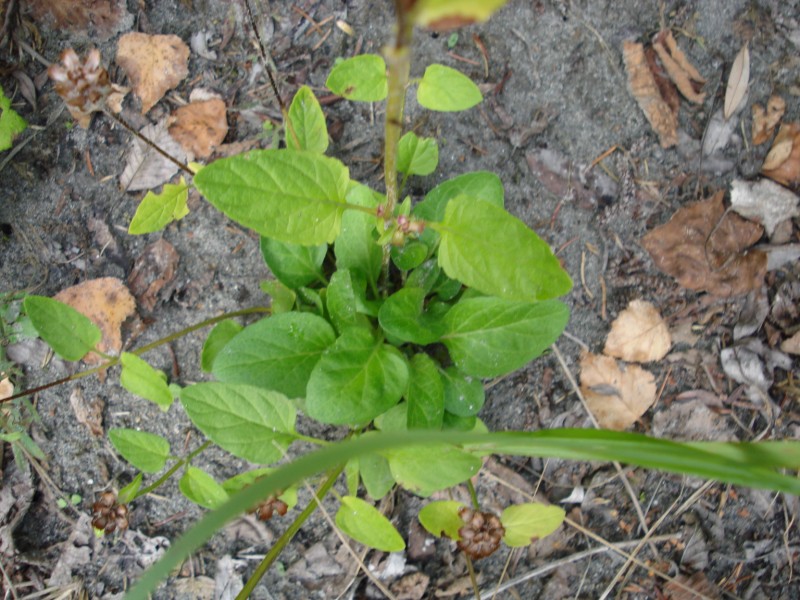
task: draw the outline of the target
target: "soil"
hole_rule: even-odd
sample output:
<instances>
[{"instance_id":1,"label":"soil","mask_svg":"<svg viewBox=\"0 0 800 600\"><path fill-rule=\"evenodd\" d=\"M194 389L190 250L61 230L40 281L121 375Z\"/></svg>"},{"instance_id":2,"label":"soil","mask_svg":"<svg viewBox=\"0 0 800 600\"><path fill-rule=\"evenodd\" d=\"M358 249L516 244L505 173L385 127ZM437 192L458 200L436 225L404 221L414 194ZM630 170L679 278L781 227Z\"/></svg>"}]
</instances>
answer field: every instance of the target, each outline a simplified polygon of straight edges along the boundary
<instances>
[{"instance_id":1,"label":"soil","mask_svg":"<svg viewBox=\"0 0 800 600\"><path fill-rule=\"evenodd\" d=\"M777 92L787 100L786 122L800 119L800 2L796 0L597 1L512 0L486 24L461 29L451 51L449 34L417 32L412 78L434 61L460 69L483 87L485 103L461 115L423 111L409 94L406 126L440 141L440 164L435 174L410 181L415 198L457 173L494 170L505 183L507 208L552 244L576 284L566 300L573 311L566 335L558 343L567 370L576 378L582 345L599 354L611 322L634 298L652 301L679 337L666 359L647 365L659 385L659 400L634 429L664 437L699 439L798 438L798 365L775 370L767 401L756 402L722 370L719 351L734 344L734 328L758 295L723 300L684 289L657 269L639 240L683 205L729 187L734 178L754 178L768 148L735 139L716 162L700 160L699 147L712 113L722 106L728 72L739 49L748 41L751 55L750 90L739 133L749 132L750 106ZM189 77L143 118L129 96L122 116L138 127L159 120L201 86L219 92L227 104L230 129L225 142L269 143L261 124L280 115L264 78L243 3L220 0L130 0L116 32L78 26L71 30L33 17L24 6L4 56L1 83L31 127L17 141L18 152L2 154L0 292L22 290L47 295L97 276L127 279L148 244L165 239L180 256L175 276L126 331L128 347L139 347L223 312L268 303L258 284L269 276L254 235L229 221L198 196L190 197L190 215L155 235L128 236L127 225L144 193L121 191L117 183L132 138L108 117L96 116L87 131L72 123L42 71L66 48L100 48L105 65L112 65L119 32L172 33L188 42L197 31L209 32L214 59L191 53ZM528 494L562 505L574 523L520 551L502 550L476 564L485 598L506 579L529 577L497 597L522 598L600 597L606 589L623 598L694 598L656 572L678 579L702 597L797 598L798 498L638 469L623 469L633 493L628 492L612 464L512 458L490 460L476 486L484 506L497 511ZM40 468L19 470L6 447L1 498L16 505L1 515L5 597L22 597L50 586L77 597L114 598L174 539L203 513L181 495L174 480L133 506L128 533L95 539L86 518L101 491L127 484L136 472L116 455L101 430L129 426L165 436L178 454L202 443L178 402L167 413L123 390L114 370L104 379L86 378L37 393L33 398L39 417L29 431L46 456ZM303 83L325 97L324 81L336 58L380 50L391 30L391 2L315 0L260 2L254 11L287 99ZM648 41L661 27L670 27L693 64L707 77L707 100L696 108L682 102L679 147L663 150L629 90L621 51L624 40ZM380 598L321 516L314 516L254 591L253 598ZM555 355L548 355L490 386L481 417L492 430L593 426ZM365 560L399 598L470 597L466 565L452 543L428 543L414 519L423 501L397 492L388 513L410 542L398 557L367 552ZM286 517L261 524L247 517L220 533L159 589L157 598L232 598L289 521ZM333 142L329 153L349 164L352 177L379 189L383 107L332 100L324 106ZM198 362L207 328L148 353L147 359L181 385L207 379ZM52 381L76 369L29 342L9 352L25 369L21 389ZM613 543L643 538L634 498L658 540L636 549L638 563L629 569L615 552L581 553ZM800 282L797 260L767 275L764 293L772 305ZM222 481L246 465L212 448L194 462ZM37 85L35 106L23 99L17 70ZM772 346L777 325L769 320L752 335ZM542 165L541 156L555 157L569 167L561 173ZM61 510L56 499L74 494L78 503ZM93 433L81 406L100 421ZM353 29L352 37L334 24L339 18ZM799 241L796 218L786 240ZM125 83L117 68L109 68L113 81ZM593 161L612 148L617 149L588 171ZM303 431L319 433L303 420Z\"/></svg>"}]
</instances>

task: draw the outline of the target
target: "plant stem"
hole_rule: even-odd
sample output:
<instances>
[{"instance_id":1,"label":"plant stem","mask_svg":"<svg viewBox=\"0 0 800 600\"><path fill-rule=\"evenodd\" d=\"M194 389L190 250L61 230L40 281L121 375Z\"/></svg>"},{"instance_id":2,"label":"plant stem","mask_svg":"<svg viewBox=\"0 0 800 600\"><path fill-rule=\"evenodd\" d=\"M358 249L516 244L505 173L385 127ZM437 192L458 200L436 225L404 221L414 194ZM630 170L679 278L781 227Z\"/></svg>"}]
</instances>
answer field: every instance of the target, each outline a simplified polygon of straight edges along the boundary
<instances>
[{"instance_id":1,"label":"plant stem","mask_svg":"<svg viewBox=\"0 0 800 600\"><path fill-rule=\"evenodd\" d=\"M199 447L184 458L180 460L174 465L163 475L153 483L145 488L138 491L131 501L135 500L152 492L162 485L164 483L176 472L182 467L188 465L195 456L196 456L211 445L211 441L206 441Z\"/></svg>"},{"instance_id":2,"label":"plant stem","mask_svg":"<svg viewBox=\"0 0 800 600\"><path fill-rule=\"evenodd\" d=\"M258 583L286 546L293 538L310 516L316 509L318 505L316 500L312 500L275 543L263 559L237 596L235 600L244 600L248 599ZM325 497L345 467L341 466L334 469L315 494L316 498L320 500Z\"/></svg>"},{"instance_id":3,"label":"plant stem","mask_svg":"<svg viewBox=\"0 0 800 600\"><path fill-rule=\"evenodd\" d=\"M481 600L480 590L478 586L477 578L475 572L472 560L471 560L470 556L465 553L464 556L465 557L471 584L473 588L475 595L476 600Z\"/></svg>"},{"instance_id":4,"label":"plant stem","mask_svg":"<svg viewBox=\"0 0 800 600\"><path fill-rule=\"evenodd\" d=\"M474 511L475 510L480 510L480 505L478 500L476 491L471 479L468 479L466 483L467 485Z\"/></svg>"}]
</instances>

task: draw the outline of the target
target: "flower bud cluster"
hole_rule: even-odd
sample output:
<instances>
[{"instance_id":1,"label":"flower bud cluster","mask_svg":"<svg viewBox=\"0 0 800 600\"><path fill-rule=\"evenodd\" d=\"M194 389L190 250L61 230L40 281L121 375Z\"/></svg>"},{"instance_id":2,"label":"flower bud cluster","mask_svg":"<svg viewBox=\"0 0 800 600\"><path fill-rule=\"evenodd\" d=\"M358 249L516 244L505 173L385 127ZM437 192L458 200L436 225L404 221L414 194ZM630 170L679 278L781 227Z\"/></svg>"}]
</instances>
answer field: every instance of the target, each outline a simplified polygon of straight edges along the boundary
<instances>
[{"instance_id":1,"label":"flower bud cluster","mask_svg":"<svg viewBox=\"0 0 800 600\"><path fill-rule=\"evenodd\" d=\"M92 525L96 530L102 530L107 536L116 530L123 531L127 529L129 525L128 518L129 511L127 505L118 503L116 494L111 491L106 491L101 495L99 500L94 503L92 507L93 514Z\"/></svg>"},{"instance_id":2,"label":"flower bud cluster","mask_svg":"<svg viewBox=\"0 0 800 600\"><path fill-rule=\"evenodd\" d=\"M459 516L465 524L458 531L460 539L457 543L458 548L470 557L476 559L487 557L497 550L505 533L505 529L497 516L489 512L481 512L464 507L459 510Z\"/></svg>"}]
</instances>

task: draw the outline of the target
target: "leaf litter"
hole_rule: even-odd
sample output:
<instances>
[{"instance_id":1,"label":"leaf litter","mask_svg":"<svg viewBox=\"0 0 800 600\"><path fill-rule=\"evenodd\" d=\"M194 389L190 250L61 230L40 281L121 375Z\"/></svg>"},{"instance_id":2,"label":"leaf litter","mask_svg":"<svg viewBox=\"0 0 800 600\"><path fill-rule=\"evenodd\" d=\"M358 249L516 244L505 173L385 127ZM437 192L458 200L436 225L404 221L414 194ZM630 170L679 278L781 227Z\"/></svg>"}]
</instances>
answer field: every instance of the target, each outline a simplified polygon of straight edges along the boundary
<instances>
[{"instance_id":1,"label":"leaf litter","mask_svg":"<svg viewBox=\"0 0 800 600\"><path fill-rule=\"evenodd\" d=\"M782 125L762 166L761 174L783 185L795 189L800 185L800 123L794 122Z\"/></svg>"},{"instance_id":2,"label":"leaf litter","mask_svg":"<svg viewBox=\"0 0 800 600\"><path fill-rule=\"evenodd\" d=\"M662 359L667 354L671 346L671 338L667 325L653 304L642 300L633 300L612 324L604 349L606 355L622 359L629 362L649 362Z\"/></svg>"},{"instance_id":3,"label":"leaf litter","mask_svg":"<svg viewBox=\"0 0 800 600\"><path fill-rule=\"evenodd\" d=\"M178 167L175 163L169 160L139 138L133 138L130 143L125 166L120 177L120 188L129 191L149 190L169 181L171 177L177 173ZM187 158L186 153L178 142L170 136L165 119L158 123L145 126L140 131L141 135L153 142L180 162L185 162Z\"/></svg>"}]
</instances>

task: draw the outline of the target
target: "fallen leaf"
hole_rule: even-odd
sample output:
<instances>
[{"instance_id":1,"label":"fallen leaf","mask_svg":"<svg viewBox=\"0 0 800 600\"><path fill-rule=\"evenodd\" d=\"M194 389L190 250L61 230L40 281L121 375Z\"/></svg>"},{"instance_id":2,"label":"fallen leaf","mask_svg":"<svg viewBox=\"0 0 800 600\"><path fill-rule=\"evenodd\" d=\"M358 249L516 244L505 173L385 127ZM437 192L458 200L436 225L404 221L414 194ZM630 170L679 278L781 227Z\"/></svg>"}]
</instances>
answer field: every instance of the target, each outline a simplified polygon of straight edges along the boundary
<instances>
[{"instance_id":1,"label":"fallen leaf","mask_svg":"<svg viewBox=\"0 0 800 600\"><path fill-rule=\"evenodd\" d=\"M591 169L586 165L573 163L569 157L555 150L545 148L530 151L526 153L526 159L533 174L546 189L559 198L566 198L574 195L580 205L590 209L607 202L617 197L619 188L618 184L600 169Z\"/></svg>"},{"instance_id":2,"label":"fallen leaf","mask_svg":"<svg viewBox=\"0 0 800 600\"><path fill-rule=\"evenodd\" d=\"M736 382L747 385L749 389L748 396L757 402L763 399L763 395L767 394L774 381L773 374L776 367L788 371L792 369L793 361L785 354L777 350L768 348L763 342L755 338L750 338L739 342L733 346L723 349L720 353L720 360L724 373Z\"/></svg>"},{"instance_id":3,"label":"fallen leaf","mask_svg":"<svg viewBox=\"0 0 800 600\"><path fill-rule=\"evenodd\" d=\"M658 60L658 55L653 47L650 46L645 49L645 55L648 67L653 77L662 98L669 107L673 113L677 116L680 108L680 95L678 90L661 65Z\"/></svg>"},{"instance_id":4,"label":"fallen leaf","mask_svg":"<svg viewBox=\"0 0 800 600\"><path fill-rule=\"evenodd\" d=\"M666 30L659 33L654 40L653 47L661 62L670 78L684 97L691 102L701 105L705 99L705 93L697 92L695 85L699 86L706 81L688 60L678 47L670 30Z\"/></svg>"},{"instance_id":5,"label":"fallen leaf","mask_svg":"<svg viewBox=\"0 0 800 600\"><path fill-rule=\"evenodd\" d=\"M648 362L661 359L667 354L671 346L671 339L667 325L653 304L642 300L632 300L624 311L622 311L612 324L605 343L604 354L630 362Z\"/></svg>"},{"instance_id":6,"label":"fallen leaf","mask_svg":"<svg viewBox=\"0 0 800 600\"><path fill-rule=\"evenodd\" d=\"M94 437L100 437L104 435L103 422L103 411L105 404L100 396L96 396L93 400L87 403L84 398L80 388L76 387L70 395L70 404L78 422L87 427L90 433Z\"/></svg>"},{"instance_id":7,"label":"fallen leaf","mask_svg":"<svg viewBox=\"0 0 800 600\"><path fill-rule=\"evenodd\" d=\"M49 21L54 29L68 29L74 31L86 31L95 41L105 41L113 35L130 28L133 24L133 16L126 10L126 0L28 0L27 4L31 8L34 19Z\"/></svg>"},{"instance_id":8,"label":"fallen leaf","mask_svg":"<svg viewBox=\"0 0 800 600\"><path fill-rule=\"evenodd\" d=\"M786 104L782 97L774 95L768 100L766 110L760 104L754 104L752 110L752 140L754 145L759 145L765 143L773 134L775 128L785 113Z\"/></svg>"},{"instance_id":9,"label":"fallen leaf","mask_svg":"<svg viewBox=\"0 0 800 600\"><path fill-rule=\"evenodd\" d=\"M678 210L667 223L656 228L644 236L642 243L659 269L675 278L681 286L691 290L704 291L719 297L729 297L744 294L762 285L767 266L767 256L761 251L749 249L763 235L763 228L732 213L726 213L723 203L723 192L719 192L707 200L696 202Z\"/></svg>"},{"instance_id":10,"label":"fallen leaf","mask_svg":"<svg viewBox=\"0 0 800 600\"><path fill-rule=\"evenodd\" d=\"M708 580L705 574L701 572L697 572L690 577L680 574L676 577L675 581L668 582L664 589L665 596L667 600L693 600L698 597L702 597L712 600L717 600L722 598L721 592L717 586ZM694 592L687 591L683 586L690 587Z\"/></svg>"},{"instance_id":11,"label":"fallen leaf","mask_svg":"<svg viewBox=\"0 0 800 600\"><path fill-rule=\"evenodd\" d=\"M782 125L762 166L761 174L783 185L790 187L800 183L800 123L795 122Z\"/></svg>"},{"instance_id":12,"label":"fallen leaf","mask_svg":"<svg viewBox=\"0 0 800 600\"><path fill-rule=\"evenodd\" d=\"M418 571L409 573L401 577L392 583L390 588L395 597L399 600L421 600L425 595L429 584L430 578L423 573Z\"/></svg>"},{"instance_id":13,"label":"fallen leaf","mask_svg":"<svg viewBox=\"0 0 800 600\"><path fill-rule=\"evenodd\" d=\"M132 293L137 299L143 310L151 312L154 308L158 299L158 295L162 288L174 279L179 261L179 256L173 245L163 239L159 240L148 245L136 260L128 279L128 284Z\"/></svg>"},{"instance_id":14,"label":"fallen leaf","mask_svg":"<svg viewBox=\"0 0 800 600\"><path fill-rule=\"evenodd\" d=\"M119 39L116 61L126 73L133 85L134 91L142 100L142 114L147 113L164 95L168 90L177 86L188 74L189 47L176 35L151 35L136 32L126 34Z\"/></svg>"},{"instance_id":15,"label":"fallen leaf","mask_svg":"<svg viewBox=\"0 0 800 600\"><path fill-rule=\"evenodd\" d=\"M755 182L749 182L741 180L734 180L731 185L731 209L743 217L760 222L764 227L768 236L772 236L775 229L780 223L793 217L800 216L798 205L800 198L789 190L770 180L765 179Z\"/></svg>"},{"instance_id":16,"label":"fallen leaf","mask_svg":"<svg viewBox=\"0 0 800 600\"><path fill-rule=\"evenodd\" d=\"M10 397L14 392L14 385L7 376L0 381L0 400Z\"/></svg>"},{"instance_id":17,"label":"fallen leaf","mask_svg":"<svg viewBox=\"0 0 800 600\"><path fill-rule=\"evenodd\" d=\"M782 351L789 354L800 355L800 330L791 337L787 339L782 342L780 347ZM2 393L0 391L0 397L2 397Z\"/></svg>"},{"instance_id":18,"label":"fallen leaf","mask_svg":"<svg viewBox=\"0 0 800 600\"><path fill-rule=\"evenodd\" d=\"M621 365L611 357L596 355L586 352L581 355L581 389L589 408L601 427L621 431L633 425L653 404L656 398L656 387L653 375L636 365Z\"/></svg>"},{"instance_id":19,"label":"fallen leaf","mask_svg":"<svg viewBox=\"0 0 800 600\"><path fill-rule=\"evenodd\" d=\"M138 138L132 138L128 151L126 165L120 177L120 187L128 191L149 190L156 187L169 180L178 170L178 166L163 156L154 149ZM166 119L158 123L146 126L139 131L143 136L157 145L164 151L180 162L185 162L187 158L182 146L170 136L166 126Z\"/></svg>"},{"instance_id":20,"label":"fallen leaf","mask_svg":"<svg viewBox=\"0 0 800 600\"><path fill-rule=\"evenodd\" d=\"M193 102L174 111L170 120L169 133L183 148L192 158L207 158L224 139L227 134L226 107L224 101L218 98L197 102Z\"/></svg>"},{"instance_id":21,"label":"fallen leaf","mask_svg":"<svg viewBox=\"0 0 800 600\"><path fill-rule=\"evenodd\" d=\"M69 305L89 318L102 332L103 336L96 348L105 353L118 354L122 348L121 331L121 325L126 319L134 314L136 306L134 298L119 278L107 277L87 281L63 290L53 297L58 300ZM95 353L88 353L83 360L86 364L99 364L103 359Z\"/></svg>"},{"instance_id":22,"label":"fallen leaf","mask_svg":"<svg viewBox=\"0 0 800 600\"><path fill-rule=\"evenodd\" d=\"M732 120L725 120L722 109L718 109L714 113L709 121L703 141L703 145L702 149L704 157L710 157L716 153L720 152L728 146L734 134L737 130L737 122Z\"/></svg>"},{"instance_id":23,"label":"fallen leaf","mask_svg":"<svg viewBox=\"0 0 800 600\"><path fill-rule=\"evenodd\" d=\"M739 108L747 93L750 75L750 58L748 46L746 43L736 56L732 65L727 84L725 98L723 108L725 119L728 120Z\"/></svg>"}]
</instances>

